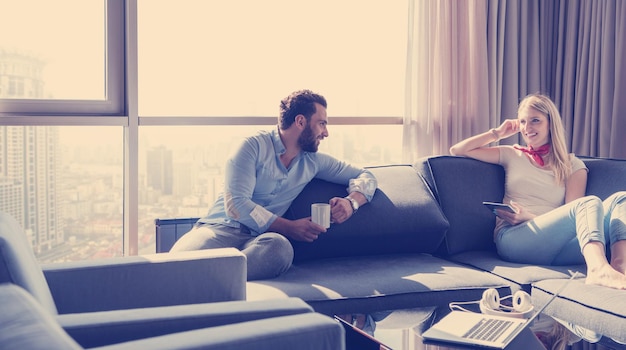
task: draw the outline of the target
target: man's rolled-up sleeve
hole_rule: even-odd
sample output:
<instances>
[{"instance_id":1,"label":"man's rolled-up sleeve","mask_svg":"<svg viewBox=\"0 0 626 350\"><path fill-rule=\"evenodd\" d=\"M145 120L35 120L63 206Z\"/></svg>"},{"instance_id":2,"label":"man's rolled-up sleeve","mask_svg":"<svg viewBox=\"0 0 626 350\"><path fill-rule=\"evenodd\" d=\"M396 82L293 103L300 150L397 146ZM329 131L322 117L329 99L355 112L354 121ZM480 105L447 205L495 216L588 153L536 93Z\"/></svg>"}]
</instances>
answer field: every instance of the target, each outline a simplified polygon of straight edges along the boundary
<instances>
[{"instance_id":1,"label":"man's rolled-up sleeve","mask_svg":"<svg viewBox=\"0 0 626 350\"><path fill-rule=\"evenodd\" d=\"M253 140L248 139L242 145L231 159L227 162L225 170L225 181L224 202L226 213L229 217L246 226L254 233L259 233L263 232L276 220L277 216L251 200L256 182L256 173L255 166L258 155L258 146L255 146Z\"/></svg>"}]
</instances>

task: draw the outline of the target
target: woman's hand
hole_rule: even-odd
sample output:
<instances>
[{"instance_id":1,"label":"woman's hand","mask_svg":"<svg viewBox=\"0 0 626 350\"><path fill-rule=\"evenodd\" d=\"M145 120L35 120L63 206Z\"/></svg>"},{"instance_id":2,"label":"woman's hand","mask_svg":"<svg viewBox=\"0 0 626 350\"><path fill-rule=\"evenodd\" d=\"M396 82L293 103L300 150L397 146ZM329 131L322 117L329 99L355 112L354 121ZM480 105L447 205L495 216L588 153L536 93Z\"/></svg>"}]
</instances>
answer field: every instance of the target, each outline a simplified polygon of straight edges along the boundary
<instances>
[{"instance_id":1,"label":"woman's hand","mask_svg":"<svg viewBox=\"0 0 626 350\"><path fill-rule=\"evenodd\" d=\"M495 130L498 135L499 139L504 139L518 133L520 129L519 128L519 121L516 119L506 119L499 127L495 128Z\"/></svg>"},{"instance_id":2,"label":"woman's hand","mask_svg":"<svg viewBox=\"0 0 626 350\"><path fill-rule=\"evenodd\" d=\"M535 215L527 211L520 205L510 200L510 205L516 210L515 214L506 210L499 209L495 209L494 211L496 215L506 222L512 225L516 225L533 219Z\"/></svg>"},{"instance_id":3,"label":"woman's hand","mask_svg":"<svg viewBox=\"0 0 626 350\"><path fill-rule=\"evenodd\" d=\"M458 156L463 156L473 158L487 163L498 164L500 156L500 151L498 147L486 147L491 143L495 142L513 135L519 132L519 123L517 119L507 119L498 127L468 138L459 142L451 147L449 151L451 155Z\"/></svg>"}]
</instances>

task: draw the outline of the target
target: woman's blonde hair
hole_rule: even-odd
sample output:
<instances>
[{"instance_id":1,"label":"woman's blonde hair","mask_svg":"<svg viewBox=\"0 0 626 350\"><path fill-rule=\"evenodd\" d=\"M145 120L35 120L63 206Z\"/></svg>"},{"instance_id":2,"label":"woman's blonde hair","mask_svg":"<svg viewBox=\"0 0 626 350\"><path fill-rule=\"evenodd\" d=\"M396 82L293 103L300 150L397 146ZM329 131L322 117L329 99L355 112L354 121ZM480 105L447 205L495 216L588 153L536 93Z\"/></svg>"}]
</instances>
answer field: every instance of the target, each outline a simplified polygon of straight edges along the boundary
<instances>
[{"instance_id":1,"label":"woman's blonde hair","mask_svg":"<svg viewBox=\"0 0 626 350\"><path fill-rule=\"evenodd\" d=\"M571 167L570 156L566 144L565 133L560 114L554 102L547 96L540 94L530 94L521 101L518 108L518 115L523 109L531 108L546 115L549 123L551 152L551 164L557 184L564 184L567 179L571 174Z\"/></svg>"}]
</instances>

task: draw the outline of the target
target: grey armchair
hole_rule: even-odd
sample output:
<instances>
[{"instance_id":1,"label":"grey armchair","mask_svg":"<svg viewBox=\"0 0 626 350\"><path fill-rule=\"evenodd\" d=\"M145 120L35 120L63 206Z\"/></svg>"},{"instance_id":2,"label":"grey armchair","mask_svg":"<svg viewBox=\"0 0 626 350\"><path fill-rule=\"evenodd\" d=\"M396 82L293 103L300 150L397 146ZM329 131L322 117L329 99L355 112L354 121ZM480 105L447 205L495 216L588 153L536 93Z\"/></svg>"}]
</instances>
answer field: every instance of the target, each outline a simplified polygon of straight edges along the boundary
<instances>
[{"instance_id":1,"label":"grey armchair","mask_svg":"<svg viewBox=\"0 0 626 350\"><path fill-rule=\"evenodd\" d=\"M5 213L0 213L0 291L0 336L0 348L37 348L37 344L47 348L84 348L109 347L117 349L131 348L172 349L277 349L302 348L304 340L316 345L313 349L343 349L344 342L342 326L326 316L314 313L311 307L299 299L293 298L254 302L245 302L246 271L245 256L235 249L214 249L190 252L156 254L138 257L127 257L40 266L17 222ZM39 343L33 345L28 339L39 339ZM52 346L58 340L63 346ZM39 325L29 329L29 324Z\"/></svg>"}]
</instances>

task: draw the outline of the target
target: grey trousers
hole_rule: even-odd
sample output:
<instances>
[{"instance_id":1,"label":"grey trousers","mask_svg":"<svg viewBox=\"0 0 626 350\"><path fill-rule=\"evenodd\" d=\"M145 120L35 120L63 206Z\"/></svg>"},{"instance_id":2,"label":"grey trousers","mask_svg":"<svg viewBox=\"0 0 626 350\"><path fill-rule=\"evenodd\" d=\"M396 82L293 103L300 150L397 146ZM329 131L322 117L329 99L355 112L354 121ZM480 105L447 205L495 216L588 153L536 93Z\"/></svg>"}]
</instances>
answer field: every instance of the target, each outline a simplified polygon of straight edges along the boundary
<instances>
[{"instance_id":1,"label":"grey trousers","mask_svg":"<svg viewBox=\"0 0 626 350\"><path fill-rule=\"evenodd\" d=\"M176 242L170 251L185 251L218 248L233 247L238 249L247 257L247 280L269 279L281 275L289 269L292 263L294 255L293 248L288 239L279 233L267 232L255 237L251 235L247 228L234 228L217 224L196 224L196 225Z\"/></svg>"}]
</instances>

